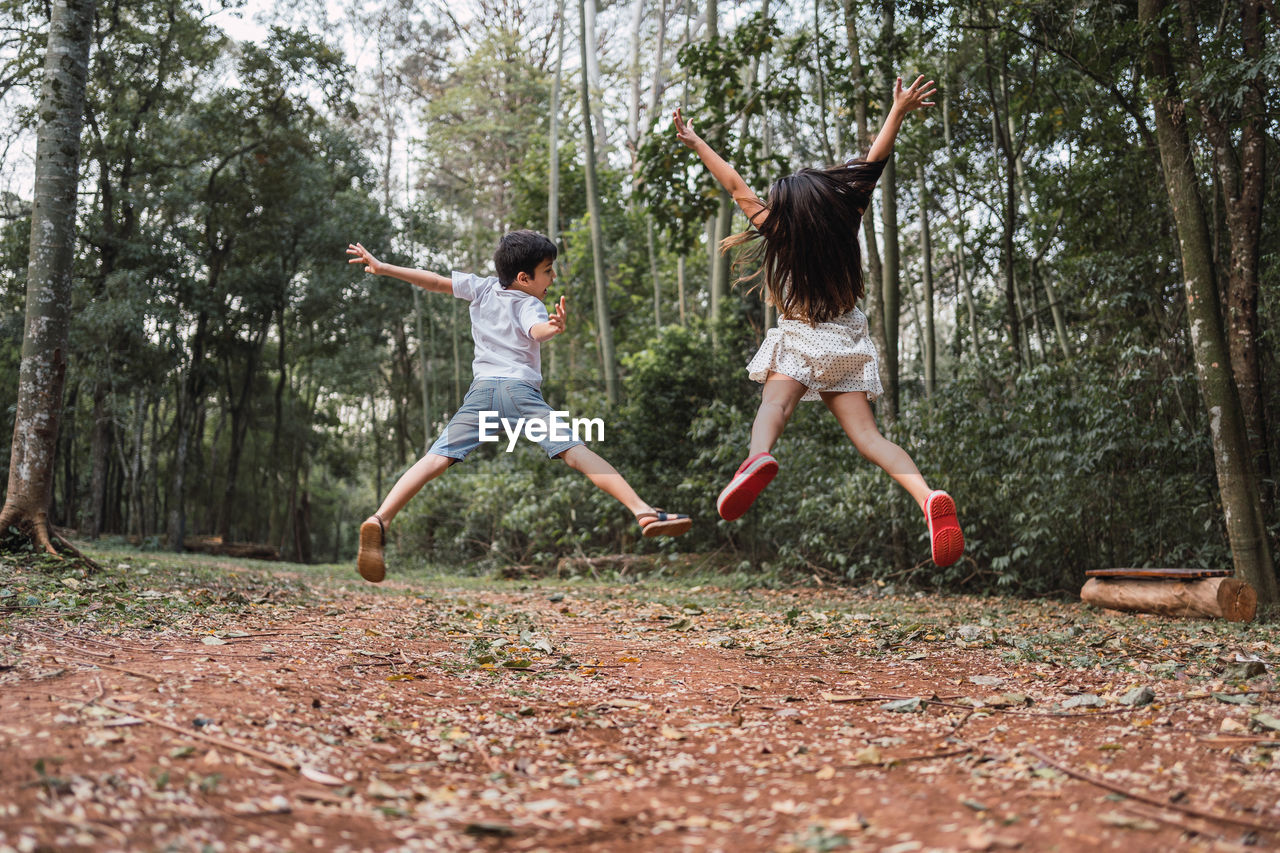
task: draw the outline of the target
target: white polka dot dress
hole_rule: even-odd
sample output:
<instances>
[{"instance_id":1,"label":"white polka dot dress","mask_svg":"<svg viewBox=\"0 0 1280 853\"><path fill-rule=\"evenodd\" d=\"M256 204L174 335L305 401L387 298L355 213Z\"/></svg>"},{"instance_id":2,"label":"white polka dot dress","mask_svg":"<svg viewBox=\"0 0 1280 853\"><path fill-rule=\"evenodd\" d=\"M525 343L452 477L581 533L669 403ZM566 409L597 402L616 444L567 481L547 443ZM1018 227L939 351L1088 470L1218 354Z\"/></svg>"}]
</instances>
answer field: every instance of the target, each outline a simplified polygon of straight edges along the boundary
<instances>
[{"instance_id":1,"label":"white polka dot dress","mask_svg":"<svg viewBox=\"0 0 1280 853\"><path fill-rule=\"evenodd\" d=\"M866 392L870 400L875 400L882 392L875 347L869 335L867 318L861 310L855 308L836 319L811 326L804 321L780 319L776 328L769 330L763 343L746 368L751 379L763 383L772 370L803 383L807 389L801 400L820 400L820 392Z\"/></svg>"}]
</instances>

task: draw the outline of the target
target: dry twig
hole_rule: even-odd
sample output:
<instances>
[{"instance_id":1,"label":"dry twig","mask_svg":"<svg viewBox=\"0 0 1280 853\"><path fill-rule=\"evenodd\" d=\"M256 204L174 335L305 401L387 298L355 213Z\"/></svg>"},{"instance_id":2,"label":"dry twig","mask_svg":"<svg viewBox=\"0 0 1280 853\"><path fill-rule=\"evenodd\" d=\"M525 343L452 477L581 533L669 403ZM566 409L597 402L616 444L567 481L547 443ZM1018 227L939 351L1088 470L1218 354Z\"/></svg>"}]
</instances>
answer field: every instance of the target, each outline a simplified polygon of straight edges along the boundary
<instances>
[{"instance_id":1,"label":"dry twig","mask_svg":"<svg viewBox=\"0 0 1280 853\"><path fill-rule=\"evenodd\" d=\"M1100 778L1075 770L1052 759L1033 747L1026 747L1026 751L1048 765L1073 778L1122 795L1142 803L1164 809L1171 809L1193 817L1241 826L1251 829L1271 833L1280 833L1280 825L1272 824L1205 811L1175 803L1165 802L1125 788Z\"/></svg>"}]
</instances>

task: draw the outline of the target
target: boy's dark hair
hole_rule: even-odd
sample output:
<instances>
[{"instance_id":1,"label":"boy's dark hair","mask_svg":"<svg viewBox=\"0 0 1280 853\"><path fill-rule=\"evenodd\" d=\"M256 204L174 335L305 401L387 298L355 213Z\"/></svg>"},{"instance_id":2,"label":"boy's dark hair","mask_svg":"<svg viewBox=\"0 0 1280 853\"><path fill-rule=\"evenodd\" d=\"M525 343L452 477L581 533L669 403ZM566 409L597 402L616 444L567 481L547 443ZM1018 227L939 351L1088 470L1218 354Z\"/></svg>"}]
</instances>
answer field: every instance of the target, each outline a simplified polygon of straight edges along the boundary
<instances>
[{"instance_id":1,"label":"boy's dark hair","mask_svg":"<svg viewBox=\"0 0 1280 853\"><path fill-rule=\"evenodd\" d=\"M512 286L520 271L532 276L540 263L547 259L555 259L558 253L555 245L547 236L532 230L518 230L506 234L500 240L494 254L494 263L500 284L504 289Z\"/></svg>"},{"instance_id":2,"label":"boy's dark hair","mask_svg":"<svg viewBox=\"0 0 1280 853\"><path fill-rule=\"evenodd\" d=\"M773 184L766 206L769 215L757 226L722 242L722 250L760 241L737 259L740 265L760 263L755 272L738 281L756 281L779 311L779 316L815 324L830 321L854 308L864 291L858 235L862 217L885 162L857 160L829 169L804 169Z\"/></svg>"}]
</instances>

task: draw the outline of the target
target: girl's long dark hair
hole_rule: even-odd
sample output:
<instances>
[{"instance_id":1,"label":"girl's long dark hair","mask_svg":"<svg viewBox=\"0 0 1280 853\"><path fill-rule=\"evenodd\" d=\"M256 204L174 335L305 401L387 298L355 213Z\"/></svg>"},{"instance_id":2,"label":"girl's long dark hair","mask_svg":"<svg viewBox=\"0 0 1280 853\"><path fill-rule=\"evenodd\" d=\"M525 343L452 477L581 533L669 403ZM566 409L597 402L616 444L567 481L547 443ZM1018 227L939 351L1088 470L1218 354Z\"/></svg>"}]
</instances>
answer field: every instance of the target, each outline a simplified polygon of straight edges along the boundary
<instances>
[{"instance_id":1,"label":"girl's long dark hair","mask_svg":"<svg viewBox=\"0 0 1280 853\"><path fill-rule=\"evenodd\" d=\"M772 184L766 205L767 215L759 225L724 240L721 251L758 241L758 245L738 258L735 267L759 262L759 269L737 281L756 281L751 290L762 287L769 301L777 307L781 317L813 323L827 322L852 310L865 294L858 237L862 217L884 162L855 161L828 169L803 169Z\"/></svg>"}]
</instances>

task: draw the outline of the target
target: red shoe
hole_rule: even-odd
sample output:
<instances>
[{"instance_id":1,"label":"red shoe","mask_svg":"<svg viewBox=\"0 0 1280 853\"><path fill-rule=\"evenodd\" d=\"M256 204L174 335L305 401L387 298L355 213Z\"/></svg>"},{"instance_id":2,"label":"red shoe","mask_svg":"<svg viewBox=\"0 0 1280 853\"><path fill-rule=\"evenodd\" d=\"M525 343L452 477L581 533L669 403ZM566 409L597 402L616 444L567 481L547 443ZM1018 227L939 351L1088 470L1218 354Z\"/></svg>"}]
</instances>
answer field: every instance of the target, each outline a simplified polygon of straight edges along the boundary
<instances>
[{"instance_id":1,"label":"red shoe","mask_svg":"<svg viewBox=\"0 0 1280 853\"><path fill-rule=\"evenodd\" d=\"M954 501L945 491L937 490L929 495L924 508L930 534L932 558L938 567L947 567L956 562L964 552L964 538L957 517Z\"/></svg>"},{"instance_id":2,"label":"red shoe","mask_svg":"<svg viewBox=\"0 0 1280 853\"><path fill-rule=\"evenodd\" d=\"M762 491L778 473L778 463L770 453L761 453L750 457L742 464L728 486L723 490L718 499L717 508L722 518L730 521L738 519L747 511Z\"/></svg>"}]
</instances>

